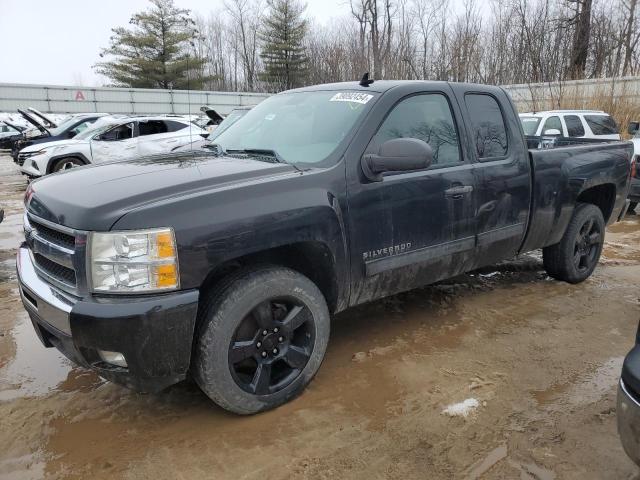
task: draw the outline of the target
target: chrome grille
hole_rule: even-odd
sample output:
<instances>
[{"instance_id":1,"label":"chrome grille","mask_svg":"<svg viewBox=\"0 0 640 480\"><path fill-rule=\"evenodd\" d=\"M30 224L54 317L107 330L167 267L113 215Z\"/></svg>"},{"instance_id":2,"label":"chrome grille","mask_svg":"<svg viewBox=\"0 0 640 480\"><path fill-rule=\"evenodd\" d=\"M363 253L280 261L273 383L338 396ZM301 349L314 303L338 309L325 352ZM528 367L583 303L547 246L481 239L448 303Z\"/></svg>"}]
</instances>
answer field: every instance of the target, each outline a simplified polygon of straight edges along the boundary
<instances>
[{"instance_id":1,"label":"chrome grille","mask_svg":"<svg viewBox=\"0 0 640 480\"><path fill-rule=\"evenodd\" d=\"M36 266L48 275L72 287L77 285L76 275L74 270L57 263L40 254L37 253L33 255Z\"/></svg>"},{"instance_id":2,"label":"chrome grille","mask_svg":"<svg viewBox=\"0 0 640 480\"><path fill-rule=\"evenodd\" d=\"M36 231L38 235L47 240L54 243L62 245L66 248L73 249L75 248L75 236L62 232L55 230L33 220L29 223L31 223L32 228Z\"/></svg>"},{"instance_id":3,"label":"chrome grille","mask_svg":"<svg viewBox=\"0 0 640 480\"><path fill-rule=\"evenodd\" d=\"M77 231L45 220L29 213L25 217L24 223L26 242L29 247L37 274L44 280L71 294L79 295L86 290L85 271L85 257L86 233Z\"/></svg>"}]
</instances>

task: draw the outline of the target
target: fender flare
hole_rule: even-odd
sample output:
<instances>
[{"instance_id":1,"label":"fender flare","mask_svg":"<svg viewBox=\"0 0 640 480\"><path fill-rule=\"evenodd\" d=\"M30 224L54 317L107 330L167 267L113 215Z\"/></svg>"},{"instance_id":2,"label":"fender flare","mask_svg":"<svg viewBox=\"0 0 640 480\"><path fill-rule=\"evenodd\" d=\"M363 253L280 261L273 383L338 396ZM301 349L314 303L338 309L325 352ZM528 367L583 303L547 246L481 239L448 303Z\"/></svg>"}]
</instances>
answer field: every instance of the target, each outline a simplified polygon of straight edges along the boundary
<instances>
[{"instance_id":1,"label":"fender flare","mask_svg":"<svg viewBox=\"0 0 640 480\"><path fill-rule=\"evenodd\" d=\"M52 156L48 161L45 175L46 174L51 174L53 166L55 162L63 158L76 158L82 161L86 165L90 164L91 162L85 155L79 152L74 152L70 154L64 154Z\"/></svg>"}]
</instances>

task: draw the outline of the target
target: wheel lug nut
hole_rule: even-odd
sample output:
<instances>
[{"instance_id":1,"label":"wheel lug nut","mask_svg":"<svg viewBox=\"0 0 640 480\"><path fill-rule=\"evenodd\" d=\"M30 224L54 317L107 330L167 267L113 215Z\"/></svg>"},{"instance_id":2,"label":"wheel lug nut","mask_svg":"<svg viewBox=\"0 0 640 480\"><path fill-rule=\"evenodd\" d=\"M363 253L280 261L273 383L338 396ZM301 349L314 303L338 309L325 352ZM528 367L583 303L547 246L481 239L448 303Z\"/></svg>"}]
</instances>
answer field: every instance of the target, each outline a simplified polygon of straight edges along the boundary
<instances>
[{"instance_id":1,"label":"wheel lug nut","mask_svg":"<svg viewBox=\"0 0 640 480\"><path fill-rule=\"evenodd\" d=\"M256 348L260 348L262 345L262 343L261 342L257 342L256 346L258 347Z\"/></svg>"},{"instance_id":2,"label":"wheel lug nut","mask_svg":"<svg viewBox=\"0 0 640 480\"><path fill-rule=\"evenodd\" d=\"M275 332L273 333L277 333L279 331L278 327L275 327L273 331Z\"/></svg>"},{"instance_id":3,"label":"wheel lug nut","mask_svg":"<svg viewBox=\"0 0 640 480\"><path fill-rule=\"evenodd\" d=\"M265 351L263 351L261 355L263 358L267 356L267 352Z\"/></svg>"},{"instance_id":4,"label":"wheel lug nut","mask_svg":"<svg viewBox=\"0 0 640 480\"><path fill-rule=\"evenodd\" d=\"M277 355L278 354L278 350L275 348L274 347L273 351L272 351L274 355Z\"/></svg>"},{"instance_id":5,"label":"wheel lug nut","mask_svg":"<svg viewBox=\"0 0 640 480\"><path fill-rule=\"evenodd\" d=\"M264 335L262 336L266 336L268 333L268 331L267 330L263 330L262 334Z\"/></svg>"},{"instance_id":6,"label":"wheel lug nut","mask_svg":"<svg viewBox=\"0 0 640 480\"><path fill-rule=\"evenodd\" d=\"M283 342L284 339L281 335L278 339L279 342Z\"/></svg>"}]
</instances>

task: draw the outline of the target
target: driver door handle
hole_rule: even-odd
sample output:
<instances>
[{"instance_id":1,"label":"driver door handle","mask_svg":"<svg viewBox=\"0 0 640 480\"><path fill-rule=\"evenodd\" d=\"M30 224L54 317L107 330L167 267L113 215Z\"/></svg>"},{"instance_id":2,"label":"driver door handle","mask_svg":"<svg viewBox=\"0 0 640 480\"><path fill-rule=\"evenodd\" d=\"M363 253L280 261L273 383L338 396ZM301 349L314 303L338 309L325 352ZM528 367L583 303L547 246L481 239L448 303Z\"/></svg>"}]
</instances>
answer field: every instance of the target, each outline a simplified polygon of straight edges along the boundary
<instances>
[{"instance_id":1,"label":"driver door handle","mask_svg":"<svg viewBox=\"0 0 640 480\"><path fill-rule=\"evenodd\" d=\"M462 199L466 195L473 191L473 186L469 185L464 186L458 186L452 187L444 191L445 197L453 199Z\"/></svg>"}]
</instances>

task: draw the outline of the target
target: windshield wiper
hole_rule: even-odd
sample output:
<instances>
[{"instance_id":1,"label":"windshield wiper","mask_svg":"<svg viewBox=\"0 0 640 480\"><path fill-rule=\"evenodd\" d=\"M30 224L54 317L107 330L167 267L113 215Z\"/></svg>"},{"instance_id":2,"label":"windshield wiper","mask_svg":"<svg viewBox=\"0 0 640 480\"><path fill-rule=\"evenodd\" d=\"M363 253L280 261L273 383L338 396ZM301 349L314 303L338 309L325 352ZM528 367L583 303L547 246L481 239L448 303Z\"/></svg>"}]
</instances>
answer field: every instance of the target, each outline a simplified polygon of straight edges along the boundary
<instances>
[{"instance_id":1,"label":"windshield wiper","mask_svg":"<svg viewBox=\"0 0 640 480\"><path fill-rule=\"evenodd\" d=\"M247 149L237 149L227 150L226 153L237 154L243 154L259 156L266 156L271 157L275 159L277 163L287 164L292 166L299 171L303 171L298 166L283 159L275 150L271 149L266 149L251 148Z\"/></svg>"},{"instance_id":2,"label":"windshield wiper","mask_svg":"<svg viewBox=\"0 0 640 480\"><path fill-rule=\"evenodd\" d=\"M213 151L218 156L224 155L226 153L222 146L216 143L207 142L201 146L203 147L201 148L205 148Z\"/></svg>"}]
</instances>

